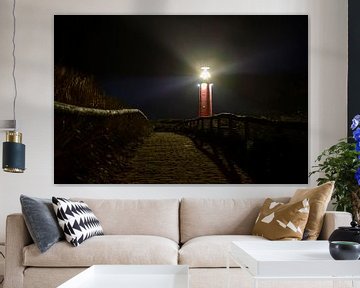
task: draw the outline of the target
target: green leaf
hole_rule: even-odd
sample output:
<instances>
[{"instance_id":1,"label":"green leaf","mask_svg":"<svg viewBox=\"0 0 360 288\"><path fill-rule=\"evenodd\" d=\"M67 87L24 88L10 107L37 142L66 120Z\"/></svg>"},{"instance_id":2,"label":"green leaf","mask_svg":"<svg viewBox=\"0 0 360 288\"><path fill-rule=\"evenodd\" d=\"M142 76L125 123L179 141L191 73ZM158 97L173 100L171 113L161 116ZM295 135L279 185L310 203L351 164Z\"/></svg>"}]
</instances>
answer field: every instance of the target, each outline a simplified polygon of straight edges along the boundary
<instances>
[{"instance_id":1,"label":"green leaf","mask_svg":"<svg viewBox=\"0 0 360 288\"><path fill-rule=\"evenodd\" d=\"M360 153L355 151L355 143L348 143L346 139L341 139L338 143L323 151L316 159L317 165L312 166L312 171L308 174L311 176L316 174L318 175L317 182L319 185L330 181L335 181L334 194L333 192L332 198L334 201L335 210L349 211L350 213L352 208L351 197L351 193L359 188L355 178L354 174L360 166L360 160L357 158Z\"/></svg>"}]
</instances>

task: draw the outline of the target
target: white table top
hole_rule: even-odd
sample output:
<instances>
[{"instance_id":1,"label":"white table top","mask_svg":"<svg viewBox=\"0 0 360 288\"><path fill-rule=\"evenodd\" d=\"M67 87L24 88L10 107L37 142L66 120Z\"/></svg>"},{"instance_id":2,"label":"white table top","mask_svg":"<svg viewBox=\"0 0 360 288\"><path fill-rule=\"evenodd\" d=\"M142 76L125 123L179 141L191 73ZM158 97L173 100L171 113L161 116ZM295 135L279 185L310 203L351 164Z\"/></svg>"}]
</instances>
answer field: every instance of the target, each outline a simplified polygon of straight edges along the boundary
<instances>
[{"instance_id":1,"label":"white table top","mask_svg":"<svg viewBox=\"0 0 360 288\"><path fill-rule=\"evenodd\" d=\"M246 267L253 276L260 277L346 277L360 277L360 260L334 260L329 253L329 245L328 241L263 241L259 242L251 241L236 241L232 243L230 252L235 261L241 266Z\"/></svg>"},{"instance_id":2,"label":"white table top","mask_svg":"<svg viewBox=\"0 0 360 288\"><path fill-rule=\"evenodd\" d=\"M118 287L125 288L188 288L188 266L182 265L94 265L57 287L60 288L97 288L101 287L112 288Z\"/></svg>"}]
</instances>

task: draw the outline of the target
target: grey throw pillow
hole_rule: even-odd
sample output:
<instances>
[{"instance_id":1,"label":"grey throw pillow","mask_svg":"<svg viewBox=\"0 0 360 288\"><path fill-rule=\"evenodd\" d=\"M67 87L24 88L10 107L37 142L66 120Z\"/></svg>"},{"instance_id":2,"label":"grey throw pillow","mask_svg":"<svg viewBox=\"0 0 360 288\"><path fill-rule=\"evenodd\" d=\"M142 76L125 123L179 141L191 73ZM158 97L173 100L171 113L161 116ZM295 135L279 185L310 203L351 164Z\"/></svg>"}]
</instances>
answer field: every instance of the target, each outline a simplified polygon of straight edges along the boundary
<instances>
[{"instance_id":1,"label":"grey throw pillow","mask_svg":"<svg viewBox=\"0 0 360 288\"><path fill-rule=\"evenodd\" d=\"M25 196L26 195L21 195L20 198L23 216L25 220L26 225L32 238L34 242L42 253L46 251L58 241L64 238L63 232L58 223L53 207L51 199L43 199Z\"/></svg>"}]
</instances>

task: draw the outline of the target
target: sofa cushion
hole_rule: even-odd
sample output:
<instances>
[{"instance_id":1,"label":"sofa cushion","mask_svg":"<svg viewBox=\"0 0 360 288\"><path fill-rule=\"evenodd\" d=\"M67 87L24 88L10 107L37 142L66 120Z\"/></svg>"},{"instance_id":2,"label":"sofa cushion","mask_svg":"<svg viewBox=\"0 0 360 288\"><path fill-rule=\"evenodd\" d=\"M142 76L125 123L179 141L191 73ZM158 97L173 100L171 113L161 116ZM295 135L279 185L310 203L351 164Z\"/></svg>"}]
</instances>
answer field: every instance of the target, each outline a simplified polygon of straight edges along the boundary
<instances>
[{"instance_id":1,"label":"sofa cushion","mask_svg":"<svg viewBox=\"0 0 360 288\"><path fill-rule=\"evenodd\" d=\"M301 189L296 190L294 196L290 199L290 203L294 203L302 200L306 198L309 199L310 207L309 217L305 229L307 236L304 240L316 240L320 233L323 225L323 221L326 210L331 198L334 187L334 181L330 181L319 186L313 188Z\"/></svg>"},{"instance_id":2,"label":"sofa cushion","mask_svg":"<svg viewBox=\"0 0 360 288\"><path fill-rule=\"evenodd\" d=\"M29 267L24 270L24 280L22 288L53 288L58 287L66 281L87 269L89 267L80 267L76 268L72 267L66 268L60 268L56 267L48 268L40 267L42 268L34 267Z\"/></svg>"},{"instance_id":3,"label":"sofa cushion","mask_svg":"<svg viewBox=\"0 0 360 288\"><path fill-rule=\"evenodd\" d=\"M192 239L185 243L179 251L179 264L183 265L187 265L198 268L213 267L217 268L222 267L226 267L228 251L230 250L230 246L232 241L269 241L264 238L259 236L245 235L215 235L213 236L203 236ZM235 262L231 260L229 265L232 267L238 267Z\"/></svg>"},{"instance_id":4,"label":"sofa cushion","mask_svg":"<svg viewBox=\"0 0 360 288\"><path fill-rule=\"evenodd\" d=\"M65 239L74 246L78 246L88 239L95 236L103 235L103 230L98 219L96 217L92 211L87 205L86 203L79 201L71 201L67 199L63 198L56 197L52 197L53 206L60 226L63 230L65 235Z\"/></svg>"},{"instance_id":5,"label":"sofa cushion","mask_svg":"<svg viewBox=\"0 0 360 288\"><path fill-rule=\"evenodd\" d=\"M92 199L74 198L74 200L80 200L84 201L98 218L102 226L105 235L152 235L165 237L178 242L179 240L179 199L142 199L138 200L110 199Z\"/></svg>"},{"instance_id":6,"label":"sofa cushion","mask_svg":"<svg viewBox=\"0 0 360 288\"><path fill-rule=\"evenodd\" d=\"M263 205L264 198L258 199L203 199L185 198L181 200L180 213L180 220L181 242L184 243L189 240L196 237L208 235L246 235L251 234L252 229L261 206ZM288 201L288 198L282 198L278 201Z\"/></svg>"},{"instance_id":7,"label":"sofa cushion","mask_svg":"<svg viewBox=\"0 0 360 288\"><path fill-rule=\"evenodd\" d=\"M33 244L24 247L23 254L23 261L25 266L48 267L86 267L97 264L167 264L176 265L178 258L178 244L171 240L163 237L155 236L129 235L105 235L103 236L96 236L89 239L81 245L75 248L72 245L65 241L58 242L49 250L41 254L37 247Z\"/></svg>"}]
</instances>

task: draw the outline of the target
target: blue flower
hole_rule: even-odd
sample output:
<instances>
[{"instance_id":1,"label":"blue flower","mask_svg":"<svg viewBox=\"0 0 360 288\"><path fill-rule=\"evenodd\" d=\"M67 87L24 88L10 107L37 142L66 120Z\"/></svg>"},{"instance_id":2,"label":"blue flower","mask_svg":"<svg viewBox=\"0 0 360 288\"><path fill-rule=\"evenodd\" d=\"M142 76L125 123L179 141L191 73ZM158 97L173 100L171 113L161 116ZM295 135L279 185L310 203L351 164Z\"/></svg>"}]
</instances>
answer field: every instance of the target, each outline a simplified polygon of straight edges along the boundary
<instances>
[{"instance_id":1,"label":"blue flower","mask_svg":"<svg viewBox=\"0 0 360 288\"><path fill-rule=\"evenodd\" d=\"M351 128L353 131L353 136L356 142L355 150L358 152L360 152L360 115L358 114L352 119L352 123ZM359 186L360 186L360 168L359 166L357 170L355 173L355 178ZM360 160L360 154L357 155L358 160Z\"/></svg>"},{"instance_id":2,"label":"blue flower","mask_svg":"<svg viewBox=\"0 0 360 288\"><path fill-rule=\"evenodd\" d=\"M351 129L354 130L357 128L360 123L360 115L356 115L352 120L352 122Z\"/></svg>"},{"instance_id":3,"label":"blue flower","mask_svg":"<svg viewBox=\"0 0 360 288\"><path fill-rule=\"evenodd\" d=\"M359 142L360 140L360 128L357 128L357 129L353 131L353 136L355 140L355 141Z\"/></svg>"},{"instance_id":4,"label":"blue flower","mask_svg":"<svg viewBox=\"0 0 360 288\"><path fill-rule=\"evenodd\" d=\"M355 179L357 180L359 187L360 185L360 167L359 167L355 174Z\"/></svg>"}]
</instances>

